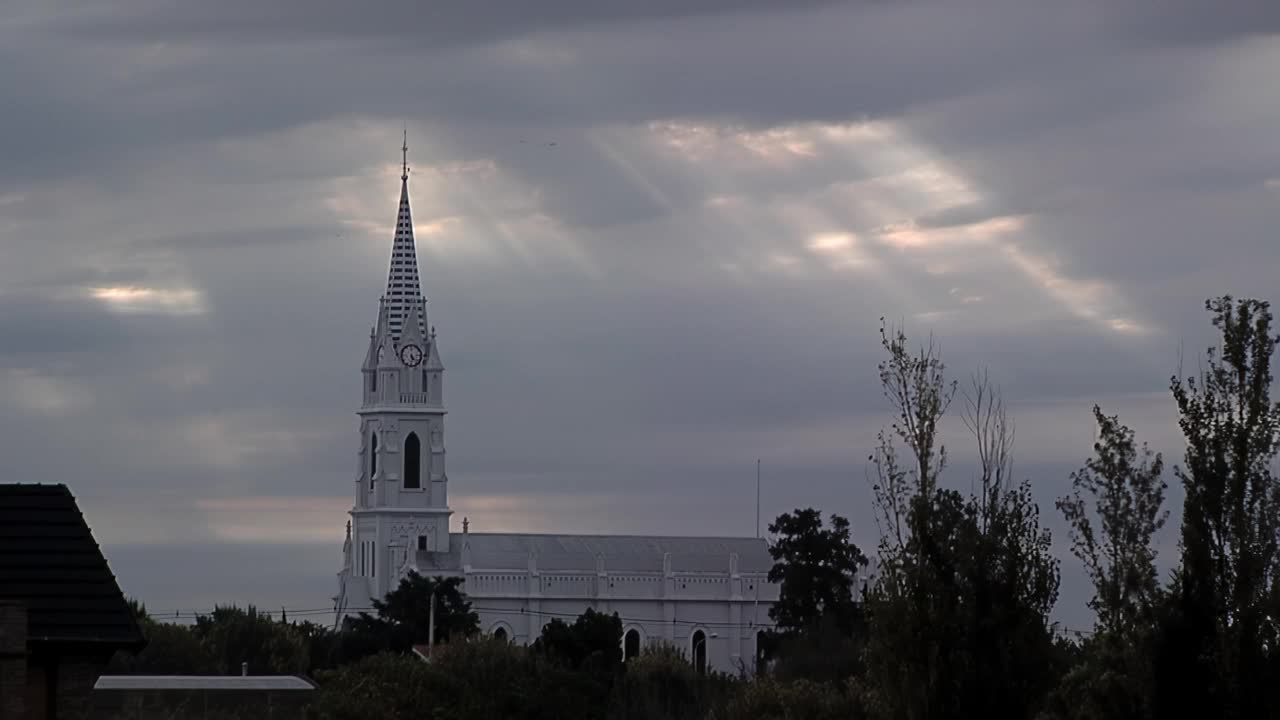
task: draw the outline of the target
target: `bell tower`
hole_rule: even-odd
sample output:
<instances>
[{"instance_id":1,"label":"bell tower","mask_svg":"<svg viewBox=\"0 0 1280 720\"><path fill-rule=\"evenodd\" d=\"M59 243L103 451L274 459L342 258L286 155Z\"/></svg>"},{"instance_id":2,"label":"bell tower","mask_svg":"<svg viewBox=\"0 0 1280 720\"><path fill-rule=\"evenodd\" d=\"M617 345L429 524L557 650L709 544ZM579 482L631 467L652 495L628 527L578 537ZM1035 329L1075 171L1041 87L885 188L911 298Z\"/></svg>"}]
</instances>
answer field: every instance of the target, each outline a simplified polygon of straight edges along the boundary
<instances>
[{"instance_id":1,"label":"bell tower","mask_svg":"<svg viewBox=\"0 0 1280 720\"><path fill-rule=\"evenodd\" d=\"M395 588L402 576L432 554L449 552L449 518L444 437L443 370L435 330L427 320L427 302L421 291L408 192L407 140L406 136L399 207L385 295L380 300L361 371L361 401L353 505L339 593L339 618L344 606L354 608Z\"/></svg>"}]
</instances>

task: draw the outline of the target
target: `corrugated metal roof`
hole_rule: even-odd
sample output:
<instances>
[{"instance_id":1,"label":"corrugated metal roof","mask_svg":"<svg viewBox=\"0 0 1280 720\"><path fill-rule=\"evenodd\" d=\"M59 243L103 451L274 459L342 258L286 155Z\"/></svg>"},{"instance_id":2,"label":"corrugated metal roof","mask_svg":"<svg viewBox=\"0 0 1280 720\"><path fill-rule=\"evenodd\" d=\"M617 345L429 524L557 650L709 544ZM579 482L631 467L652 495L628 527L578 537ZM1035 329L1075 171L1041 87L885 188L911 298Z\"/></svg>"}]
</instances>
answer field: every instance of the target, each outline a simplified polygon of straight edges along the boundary
<instances>
[{"instance_id":1,"label":"corrugated metal roof","mask_svg":"<svg viewBox=\"0 0 1280 720\"><path fill-rule=\"evenodd\" d=\"M93 689L97 690L147 691L152 690L273 691L313 690L316 686L308 680L298 676L178 676L122 675L113 676L100 676Z\"/></svg>"}]
</instances>

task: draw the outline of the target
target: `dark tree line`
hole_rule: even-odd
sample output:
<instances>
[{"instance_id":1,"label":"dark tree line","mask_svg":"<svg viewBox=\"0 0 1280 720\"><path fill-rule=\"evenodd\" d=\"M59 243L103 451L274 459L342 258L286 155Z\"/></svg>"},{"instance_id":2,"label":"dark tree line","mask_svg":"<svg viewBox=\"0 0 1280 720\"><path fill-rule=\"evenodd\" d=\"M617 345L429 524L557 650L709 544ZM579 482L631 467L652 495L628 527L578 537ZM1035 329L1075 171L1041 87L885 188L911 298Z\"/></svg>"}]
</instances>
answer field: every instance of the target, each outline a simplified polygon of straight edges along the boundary
<instances>
[{"instance_id":1,"label":"dark tree line","mask_svg":"<svg viewBox=\"0 0 1280 720\"><path fill-rule=\"evenodd\" d=\"M1067 522L1070 547L1092 583L1093 632L1082 638L1063 634L1050 618L1058 598L1059 568L1028 481L1013 477L1013 427L997 387L981 371L962 387L950 379L933 340L914 350L902 331L883 326L880 381L895 414L868 460L879 541L870 559L853 541L848 519L809 508L782 514L771 523L772 581L782 586L761 662L738 677L698 673L680 650L658 647L623 662L620 618L588 611L573 622L551 621L529 648L477 637L477 618L455 580L411 576L374 609L335 631L307 623L281 623L255 611L221 607L188 628L143 620L151 644L139 657L117 659L116 672L234 673L246 661L254 672L311 672L322 684L312 713L319 718L868 718L888 720L963 718L1074 720L1185 717L1280 718L1280 486L1273 471L1280 444L1280 404L1270 398L1275 336L1268 303L1224 297L1205 304L1222 339L1192 376L1171 378L1186 450L1173 472L1185 492L1175 566L1168 578L1157 572L1155 538L1170 519L1164 458L1150 451L1119 418L1094 407L1097 442L1056 507ZM976 450L977 464L965 493L946 486L949 455L940 429L954 404ZM426 664L407 651L427 638L429 597L436 596L438 653Z\"/></svg>"},{"instance_id":2,"label":"dark tree line","mask_svg":"<svg viewBox=\"0 0 1280 720\"><path fill-rule=\"evenodd\" d=\"M950 379L933 340L913 350L901 330L882 328L881 384L895 414L871 457L872 493L880 537L870 580L859 594L864 562L843 518L833 515L828 529L815 509L785 514L769 529L776 534L774 579L784 586L773 616L780 630L772 645L775 675L785 675L808 655L838 666L862 716L908 720L957 717L1048 718L1280 717L1280 486L1273 471L1280 446L1280 404L1271 398L1272 364L1277 337L1268 303L1224 297L1205 303L1222 340L1207 352L1198 374L1170 380L1185 444L1183 463L1172 470L1184 489L1177 563L1170 578L1158 574L1154 538L1168 520L1164 458L1148 450L1118 418L1094 407L1097 436L1093 455L1072 477L1072 491L1056 503L1068 524L1071 548L1093 585L1095 628L1085 639L1063 634L1049 618L1057 599L1059 572L1028 481L1015 482L1012 473L1013 428L998 391L981 372L963 389ZM977 481L967 494L947 488L942 481L949 457L939 429L955 400L963 401L962 419L978 449ZM800 665L808 677L830 681L809 661Z\"/></svg>"}]
</instances>

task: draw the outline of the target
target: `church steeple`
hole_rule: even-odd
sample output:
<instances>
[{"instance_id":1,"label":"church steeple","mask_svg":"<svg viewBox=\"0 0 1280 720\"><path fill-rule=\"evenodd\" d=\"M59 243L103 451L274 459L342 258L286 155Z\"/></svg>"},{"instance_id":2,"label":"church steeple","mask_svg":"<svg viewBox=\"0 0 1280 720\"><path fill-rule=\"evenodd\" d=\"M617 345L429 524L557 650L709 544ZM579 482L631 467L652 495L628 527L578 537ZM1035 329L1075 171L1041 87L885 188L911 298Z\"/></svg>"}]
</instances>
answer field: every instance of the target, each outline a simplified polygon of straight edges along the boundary
<instances>
[{"instance_id":1,"label":"church steeple","mask_svg":"<svg viewBox=\"0 0 1280 720\"><path fill-rule=\"evenodd\" d=\"M395 588L404 572L419 566L423 553L450 553L448 490L444 429L443 374L434 330L426 317L427 306L421 291L408 197L407 133L402 148L401 194L386 293L379 302L378 320L371 332L361 371L363 383L356 470L353 480L355 494L349 543L344 549L344 567L336 600L339 617L352 614Z\"/></svg>"},{"instance_id":2,"label":"church steeple","mask_svg":"<svg viewBox=\"0 0 1280 720\"><path fill-rule=\"evenodd\" d=\"M393 338L399 339L409 308L420 303L422 299L407 184L409 172L407 161L407 130L402 147L402 183L396 227L385 297L388 305L388 325ZM419 322L425 326L425 312L419 312ZM418 333L425 336L425 328L420 325Z\"/></svg>"}]
</instances>

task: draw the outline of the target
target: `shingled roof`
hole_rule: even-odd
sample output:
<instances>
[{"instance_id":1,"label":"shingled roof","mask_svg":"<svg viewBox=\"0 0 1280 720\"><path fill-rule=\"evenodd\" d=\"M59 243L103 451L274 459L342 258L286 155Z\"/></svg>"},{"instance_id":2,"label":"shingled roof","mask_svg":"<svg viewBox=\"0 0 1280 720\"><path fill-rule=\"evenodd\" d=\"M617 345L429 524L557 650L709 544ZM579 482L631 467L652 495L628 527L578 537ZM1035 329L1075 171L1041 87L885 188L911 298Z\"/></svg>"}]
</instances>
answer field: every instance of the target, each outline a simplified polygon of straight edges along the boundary
<instances>
[{"instance_id":1,"label":"shingled roof","mask_svg":"<svg viewBox=\"0 0 1280 720\"><path fill-rule=\"evenodd\" d=\"M141 647L146 644L137 622L69 489L65 485L0 484L0 602L15 601L27 607L29 644L72 643L101 644L108 649Z\"/></svg>"}]
</instances>

